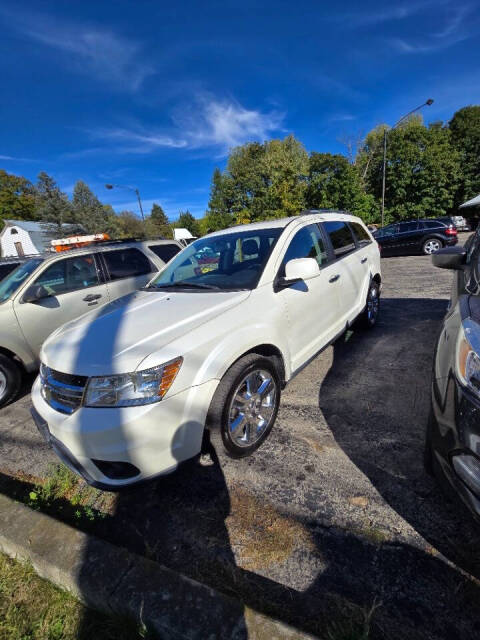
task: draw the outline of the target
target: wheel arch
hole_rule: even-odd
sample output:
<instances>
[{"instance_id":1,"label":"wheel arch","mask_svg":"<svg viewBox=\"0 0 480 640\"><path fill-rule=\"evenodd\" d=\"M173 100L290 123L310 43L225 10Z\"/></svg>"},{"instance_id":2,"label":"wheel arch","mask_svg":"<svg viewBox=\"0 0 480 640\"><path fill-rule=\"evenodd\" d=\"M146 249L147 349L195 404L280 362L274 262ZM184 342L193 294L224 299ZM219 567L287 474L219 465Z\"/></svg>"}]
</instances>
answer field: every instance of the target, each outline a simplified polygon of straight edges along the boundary
<instances>
[{"instance_id":1,"label":"wheel arch","mask_svg":"<svg viewBox=\"0 0 480 640\"><path fill-rule=\"evenodd\" d=\"M13 360L19 367L21 371L22 375L26 373L28 371L27 370L23 361L16 353L2 346L0 346L0 354L5 356Z\"/></svg>"}]
</instances>

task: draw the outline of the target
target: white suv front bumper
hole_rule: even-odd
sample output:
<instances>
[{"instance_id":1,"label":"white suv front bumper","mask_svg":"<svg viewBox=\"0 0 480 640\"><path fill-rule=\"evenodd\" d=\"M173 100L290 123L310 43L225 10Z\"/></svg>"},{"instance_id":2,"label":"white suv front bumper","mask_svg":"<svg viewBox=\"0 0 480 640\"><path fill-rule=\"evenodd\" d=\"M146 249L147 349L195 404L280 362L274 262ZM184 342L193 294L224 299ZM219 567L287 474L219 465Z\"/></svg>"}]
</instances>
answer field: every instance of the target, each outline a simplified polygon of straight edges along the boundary
<instances>
[{"instance_id":1,"label":"white suv front bumper","mask_svg":"<svg viewBox=\"0 0 480 640\"><path fill-rule=\"evenodd\" d=\"M207 413L218 382L214 380L190 388L156 403L138 407L118 408L99 408L81 407L69 416L54 409L43 399L40 389L40 380L38 376L32 388L33 416L38 428L60 458L73 470L83 476L88 483L101 489L116 490L176 469L178 463L193 457L200 452ZM119 480L105 475L93 461L127 463L137 468L134 476Z\"/></svg>"}]
</instances>

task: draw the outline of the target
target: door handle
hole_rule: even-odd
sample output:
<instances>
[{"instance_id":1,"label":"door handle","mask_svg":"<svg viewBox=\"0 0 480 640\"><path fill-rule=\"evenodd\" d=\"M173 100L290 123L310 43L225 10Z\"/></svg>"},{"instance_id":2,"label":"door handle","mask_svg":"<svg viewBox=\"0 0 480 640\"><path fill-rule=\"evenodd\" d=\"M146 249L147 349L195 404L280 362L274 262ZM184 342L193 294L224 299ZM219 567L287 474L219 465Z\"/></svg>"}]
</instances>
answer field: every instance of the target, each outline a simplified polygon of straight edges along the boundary
<instances>
[{"instance_id":1,"label":"door handle","mask_svg":"<svg viewBox=\"0 0 480 640\"><path fill-rule=\"evenodd\" d=\"M332 283L336 281L340 278L340 274L336 274L336 275L331 277L329 280L330 283Z\"/></svg>"},{"instance_id":2,"label":"door handle","mask_svg":"<svg viewBox=\"0 0 480 640\"><path fill-rule=\"evenodd\" d=\"M361 260L361 264L363 264L367 261L367 257L365 257Z\"/></svg>"},{"instance_id":3,"label":"door handle","mask_svg":"<svg viewBox=\"0 0 480 640\"><path fill-rule=\"evenodd\" d=\"M83 298L83 301L87 302L91 302L99 299L103 296L100 294L90 294Z\"/></svg>"}]
</instances>

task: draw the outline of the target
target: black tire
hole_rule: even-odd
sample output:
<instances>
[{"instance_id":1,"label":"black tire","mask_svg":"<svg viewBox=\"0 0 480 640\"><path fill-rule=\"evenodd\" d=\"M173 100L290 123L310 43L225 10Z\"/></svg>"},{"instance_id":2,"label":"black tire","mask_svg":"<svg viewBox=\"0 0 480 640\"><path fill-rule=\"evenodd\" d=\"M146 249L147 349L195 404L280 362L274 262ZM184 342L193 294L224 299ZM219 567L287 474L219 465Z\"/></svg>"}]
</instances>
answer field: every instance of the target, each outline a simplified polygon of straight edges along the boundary
<instances>
[{"instance_id":1,"label":"black tire","mask_svg":"<svg viewBox=\"0 0 480 640\"><path fill-rule=\"evenodd\" d=\"M372 280L369 287L365 307L358 319L357 325L364 329L371 329L376 325L380 311L380 285L374 280Z\"/></svg>"},{"instance_id":2,"label":"black tire","mask_svg":"<svg viewBox=\"0 0 480 640\"><path fill-rule=\"evenodd\" d=\"M13 400L17 395L20 389L21 383L21 372L14 360L5 355L0 354L0 407L1 407Z\"/></svg>"},{"instance_id":3,"label":"black tire","mask_svg":"<svg viewBox=\"0 0 480 640\"><path fill-rule=\"evenodd\" d=\"M435 253L443 247L443 243L440 239L433 237L426 239L423 243L422 247L422 251L424 255L431 255ZM435 250L434 245L438 246Z\"/></svg>"},{"instance_id":4,"label":"black tire","mask_svg":"<svg viewBox=\"0 0 480 640\"><path fill-rule=\"evenodd\" d=\"M275 422L279 407L281 388L280 378L273 359L252 353L244 356L232 365L221 380L210 405L207 420L207 427L210 437L210 441L217 453L222 449L232 458L243 458L253 453L265 440L269 434ZM254 393L255 399L251 401L255 406L245 406L249 417L241 419L242 412L234 404L234 397L243 397L242 389L246 393L246 386L245 379L250 376L259 383L262 379L260 372L269 374L271 382L267 387L269 405L263 404L261 397ZM256 433L252 434L254 421L261 421L261 416L262 407L264 407L263 413L268 412L268 419L260 434ZM236 436L230 427L231 416L236 412L240 421ZM250 412L258 412L251 416ZM240 441L242 436L246 439ZM252 435L249 440L248 434Z\"/></svg>"}]
</instances>

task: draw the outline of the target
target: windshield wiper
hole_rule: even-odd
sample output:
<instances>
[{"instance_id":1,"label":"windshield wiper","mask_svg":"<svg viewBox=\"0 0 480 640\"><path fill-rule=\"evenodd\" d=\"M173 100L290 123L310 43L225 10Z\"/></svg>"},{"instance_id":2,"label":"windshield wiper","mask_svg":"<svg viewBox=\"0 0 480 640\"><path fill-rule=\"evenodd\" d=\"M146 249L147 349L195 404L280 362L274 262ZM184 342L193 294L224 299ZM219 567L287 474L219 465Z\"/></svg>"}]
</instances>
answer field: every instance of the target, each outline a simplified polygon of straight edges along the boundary
<instances>
[{"instance_id":1,"label":"windshield wiper","mask_svg":"<svg viewBox=\"0 0 480 640\"><path fill-rule=\"evenodd\" d=\"M190 288L195 288L211 290L221 290L221 288L215 285L212 285L200 283L191 283L183 281L181 281L174 283L156 284L152 284L147 287L144 287L143 290L157 289L174 288L183 288L181 289Z\"/></svg>"}]
</instances>

